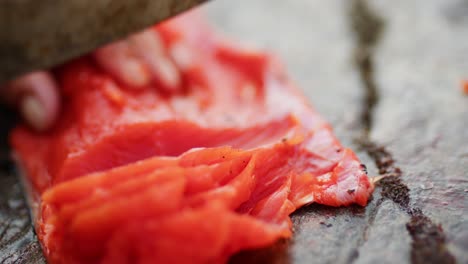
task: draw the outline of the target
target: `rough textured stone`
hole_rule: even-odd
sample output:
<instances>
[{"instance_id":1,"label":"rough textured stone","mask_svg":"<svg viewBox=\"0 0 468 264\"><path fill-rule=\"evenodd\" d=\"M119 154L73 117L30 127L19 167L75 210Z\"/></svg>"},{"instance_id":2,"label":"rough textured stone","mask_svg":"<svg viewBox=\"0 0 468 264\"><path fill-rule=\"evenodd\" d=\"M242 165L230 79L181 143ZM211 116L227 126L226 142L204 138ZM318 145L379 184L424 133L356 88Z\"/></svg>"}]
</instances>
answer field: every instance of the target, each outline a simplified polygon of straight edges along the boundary
<instances>
[{"instance_id":1,"label":"rough textured stone","mask_svg":"<svg viewBox=\"0 0 468 264\"><path fill-rule=\"evenodd\" d=\"M468 77L468 2L459 0L403 1L370 1L372 8L385 20L385 31L374 55L375 63L374 74L379 94L379 101L374 112L371 136L372 140L386 146L387 150L392 153L396 164L402 170L402 179L408 188L411 199L410 205L411 209L420 208L434 226L441 225L445 235L445 245L459 263L468 263L468 98L462 94L461 81ZM421 249L415 248L413 243L411 260L416 261L415 257Z\"/></svg>"},{"instance_id":2,"label":"rough textured stone","mask_svg":"<svg viewBox=\"0 0 468 264\"><path fill-rule=\"evenodd\" d=\"M0 263L9 264L17 263L18 264L45 264L39 244L36 239L33 230L29 217L28 210L19 181L14 173L14 167L9 158L9 152L6 146L6 137L8 132L16 118L12 113L0 107L0 119L2 123L0 127Z\"/></svg>"},{"instance_id":3,"label":"rough textured stone","mask_svg":"<svg viewBox=\"0 0 468 264\"><path fill-rule=\"evenodd\" d=\"M310 205L293 214L295 237L290 241L281 241L269 248L243 252L233 257L230 263L437 263L468 263L467 185L468 151L468 97L462 95L459 82L468 77L468 3L461 0L399 1L371 0L258 0L245 2L217 0L207 5L207 13L215 25L229 36L276 53L286 64L290 74L322 115L332 123L339 138L344 144L358 150L358 154L367 166L371 176L388 175L378 186L373 199L367 207L332 208L319 205ZM0 184L0 242L0 263L45 263L26 216L25 205L15 177L8 162L2 162ZM2 127L0 133L3 138L6 134L7 128ZM7 157L4 150L0 155L2 161Z\"/></svg>"},{"instance_id":4,"label":"rough textured stone","mask_svg":"<svg viewBox=\"0 0 468 264\"><path fill-rule=\"evenodd\" d=\"M408 261L407 257L410 251L410 238L405 228L405 225L410 218L401 212L399 207L390 201L387 200L382 203L377 211L374 219L368 224L368 228L365 236L365 240L359 248L358 250L359 254L355 261L356 264L367 263L407 263Z\"/></svg>"}]
</instances>

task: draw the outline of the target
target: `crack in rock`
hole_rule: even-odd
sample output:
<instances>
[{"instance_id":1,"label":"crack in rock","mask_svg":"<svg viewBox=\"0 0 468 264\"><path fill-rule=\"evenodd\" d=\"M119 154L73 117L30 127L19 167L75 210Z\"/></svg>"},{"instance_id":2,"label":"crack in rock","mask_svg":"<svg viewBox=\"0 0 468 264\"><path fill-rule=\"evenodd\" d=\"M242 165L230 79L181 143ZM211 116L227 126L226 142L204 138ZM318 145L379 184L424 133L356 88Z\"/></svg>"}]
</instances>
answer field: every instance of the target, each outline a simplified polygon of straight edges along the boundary
<instances>
[{"instance_id":1,"label":"crack in rock","mask_svg":"<svg viewBox=\"0 0 468 264\"><path fill-rule=\"evenodd\" d=\"M390 200L399 205L400 208L410 216L410 221L405 224L412 240L411 245L411 263L416 264L432 263L451 264L456 263L455 259L446 246L446 238L442 226L434 223L429 217L425 216L421 209L411 205L410 189L404 184L401 178L402 172L396 165L392 155L383 147L369 142L363 145L369 154L374 160L378 168L381 175L387 175L378 184L382 189L381 194L382 196L381 200Z\"/></svg>"},{"instance_id":2,"label":"crack in rock","mask_svg":"<svg viewBox=\"0 0 468 264\"><path fill-rule=\"evenodd\" d=\"M350 9L349 18L356 44L353 54L355 64L359 71L359 75L365 92L363 100L363 108L360 114L359 118L361 125L360 137L364 139L368 140L370 131L372 127L373 114L373 110L378 101L378 90L376 86L373 74L373 61L372 57L375 47L379 40L382 33L384 24L382 19L376 15L370 10L365 1L361 0L353 0L350 4ZM370 227L373 226L378 211L383 200L379 199L369 210L368 221L362 232L362 236L358 241L355 250L352 251L348 258L347 263L352 263L359 258L359 249L367 240ZM358 141L358 146L363 146Z\"/></svg>"},{"instance_id":3,"label":"crack in rock","mask_svg":"<svg viewBox=\"0 0 468 264\"><path fill-rule=\"evenodd\" d=\"M360 119L362 123L363 131L364 136L367 138L372 127L373 114L373 110L378 101L378 91L373 74L373 69L374 65L372 56L375 48L382 34L384 23L382 19L371 11L364 0L353 0L351 3L350 15L351 23L357 45L354 51L354 57L357 68L358 67L361 80L363 83L363 88L365 89L364 104L364 108L361 113Z\"/></svg>"},{"instance_id":4,"label":"crack in rock","mask_svg":"<svg viewBox=\"0 0 468 264\"><path fill-rule=\"evenodd\" d=\"M352 26L357 45L354 51L355 63L358 68L363 88L365 92L363 107L360 118L361 122L361 136L357 144L365 150L375 163L381 176L386 176L378 182L382 196L370 210L368 223L356 248L349 257L348 263L354 262L359 256L359 249L367 239L369 229L374 223L376 215L383 201L390 200L399 205L400 208L410 216L410 220L406 223L406 227L412 240L411 245L411 260L412 264L434 263L453 264L456 260L446 247L446 237L441 226L434 224L430 218L424 215L421 209L411 206L410 190L401 179L402 171L396 165L392 155L383 147L373 142L370 135L375 107L379 101L378 89L373 72L374 66L373 54L376 46L382 34L384 23L383 19L369 8L367 0L354 0L351 2L350 17Z\"/></svg>"}]
</instances>

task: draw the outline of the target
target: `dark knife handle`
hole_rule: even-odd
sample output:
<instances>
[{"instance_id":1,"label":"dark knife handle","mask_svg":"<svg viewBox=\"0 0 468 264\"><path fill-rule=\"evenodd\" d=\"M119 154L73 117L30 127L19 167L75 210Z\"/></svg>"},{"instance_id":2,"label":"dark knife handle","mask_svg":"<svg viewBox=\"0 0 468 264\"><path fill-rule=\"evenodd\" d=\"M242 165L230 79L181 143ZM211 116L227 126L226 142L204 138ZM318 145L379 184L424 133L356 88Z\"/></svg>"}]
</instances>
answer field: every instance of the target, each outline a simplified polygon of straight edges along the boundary
<instances>
[{"instance_id":1,"label":"dark knife handle","mask_svg":"<svg viewBox=\"0 0 468 264\"><path fill-rule=\"evenodd\" d=\"M14 77L32 70L51 67L88 52L104 44L120 38L177 14L207 0L41 0L0 0L0 84Z\"/></svg>"}]
</instances>

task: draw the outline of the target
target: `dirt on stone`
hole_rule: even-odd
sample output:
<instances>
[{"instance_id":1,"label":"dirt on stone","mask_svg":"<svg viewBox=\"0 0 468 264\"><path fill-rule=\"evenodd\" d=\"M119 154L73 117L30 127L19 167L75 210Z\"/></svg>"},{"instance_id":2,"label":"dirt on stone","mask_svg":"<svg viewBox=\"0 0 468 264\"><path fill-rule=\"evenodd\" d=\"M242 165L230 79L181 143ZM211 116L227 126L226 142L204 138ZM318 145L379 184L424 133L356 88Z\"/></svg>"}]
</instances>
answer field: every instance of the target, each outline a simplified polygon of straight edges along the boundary
<instances>
[{"instance_id":1,"label":"dirt on stone","mask_svg":"<svg viewBox=\"0 0 468 264\"><path fill-rule=\"evenodd\" d=\"M424 264L429 262L433 263L450 264L456 263L454 256L449 252L446 246L446 237L442 228L441 225L436 225L426 216L419 210L414 210L410 213L413 214L410 221L405 225L412 238L411 262L414 264Z\"/></svg>"}]
</instances>

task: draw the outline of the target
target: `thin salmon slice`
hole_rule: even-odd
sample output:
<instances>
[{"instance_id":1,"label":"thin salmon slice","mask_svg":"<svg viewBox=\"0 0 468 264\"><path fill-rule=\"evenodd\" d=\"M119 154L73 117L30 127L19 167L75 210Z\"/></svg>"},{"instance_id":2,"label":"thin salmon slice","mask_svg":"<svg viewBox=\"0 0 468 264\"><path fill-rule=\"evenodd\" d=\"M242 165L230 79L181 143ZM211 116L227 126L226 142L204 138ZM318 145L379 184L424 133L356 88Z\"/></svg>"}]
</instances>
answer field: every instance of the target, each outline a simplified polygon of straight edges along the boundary
<instances>
[{"instance_id":1,"label":"thin salmon slice","mask_svg":"<svg viewBox=\"0 0 468 264\"><path fill-rule=\"evenodd\" d=\"M163 92L157 84L137 90L126 87L101 70L89 55L59 67L54 73L60 84L64 108L55 127L47 133L36 133L23 126L16 127L11 136L12 146L39 205L35 211L35 227L48 263L118 263L223 263L239 250L263 247L292 235L289 215L299 207L312 203L339 206L354 204L365 206L373 190L373 186L353 151L342 146L334 136L330 126L312 108L286 75L278 59L269 54L244 48L215 34L198 14L188 13L154 27L169 51L181 46L188 53L182 73L183 80L178 93Z\"/></svg>"}]
</instances>

